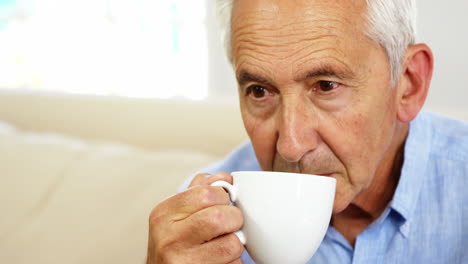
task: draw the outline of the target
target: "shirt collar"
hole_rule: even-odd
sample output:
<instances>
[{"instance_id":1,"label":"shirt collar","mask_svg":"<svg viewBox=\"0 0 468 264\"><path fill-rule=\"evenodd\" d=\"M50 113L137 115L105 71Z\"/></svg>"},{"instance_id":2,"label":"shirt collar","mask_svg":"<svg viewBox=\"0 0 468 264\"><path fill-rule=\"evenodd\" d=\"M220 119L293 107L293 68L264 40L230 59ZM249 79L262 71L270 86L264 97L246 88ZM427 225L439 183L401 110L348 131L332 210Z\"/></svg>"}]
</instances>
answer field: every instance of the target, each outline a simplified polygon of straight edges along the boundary
<instances>
[{"instance_id":1,"label":"shirt collar","mask_svg":"<svg viewBox=\"0 0 468 264\"><path fill-rule=\"evenodd\" d=\"M429 126L429 115L425 113L421 113L409 124L409 133L405 143L404 152L404 159L399 181L393 198L389 206L401 216L401 221L400 230L405 236L409 230L409 225L408 220L410 219L415 207L417 203L425 173L426 166L431 148L431 142L432 132Z\"/></svg>"}]
</instances>

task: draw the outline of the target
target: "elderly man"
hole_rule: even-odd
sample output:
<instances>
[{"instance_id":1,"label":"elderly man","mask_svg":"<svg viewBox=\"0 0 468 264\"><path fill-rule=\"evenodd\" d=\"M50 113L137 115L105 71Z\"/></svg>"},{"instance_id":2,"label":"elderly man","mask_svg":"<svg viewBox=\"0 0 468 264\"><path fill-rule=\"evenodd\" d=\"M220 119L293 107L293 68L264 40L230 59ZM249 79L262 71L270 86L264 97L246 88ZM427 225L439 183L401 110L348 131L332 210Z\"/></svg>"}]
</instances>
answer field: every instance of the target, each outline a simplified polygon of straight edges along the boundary
<instances>
[{"instance_id":1,"label":"elderly man","mask_svg":"<svg viewBox=\"0 0 468 264\"><path fill-rule=\"evenodd\" d=\"M326 175L336 179L337 187L331 223L323 242L309 263L468 263L468 195L464 189L468 184L468 124L420 112L427 95L433 68L433 56L428 46L415 43L415 3L411 0L224 0L227 28L227 48L237 79L242 117L251 142L234 151L227 159L211 167L208 174L196 175L190 183L190 188L158 204L151 214L148 253L148 263L253 263L234 232L243 225L242 211L233 206L228 206L229 198L223 189L208 185L220 179L232 182L232 176L219 171L252 170L282 171Z\"/></svg>"}]
</instances>

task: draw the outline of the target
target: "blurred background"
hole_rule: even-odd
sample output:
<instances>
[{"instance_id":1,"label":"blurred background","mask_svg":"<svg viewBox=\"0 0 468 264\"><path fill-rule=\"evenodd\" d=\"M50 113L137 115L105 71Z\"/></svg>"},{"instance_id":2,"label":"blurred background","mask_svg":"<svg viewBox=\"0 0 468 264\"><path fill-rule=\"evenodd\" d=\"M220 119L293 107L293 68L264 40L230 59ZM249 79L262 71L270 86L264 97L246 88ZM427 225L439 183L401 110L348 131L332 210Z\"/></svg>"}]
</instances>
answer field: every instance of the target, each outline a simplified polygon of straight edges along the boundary
<instances>
[{"instance_id":1,"label":"blurred background","mask_svg":"<svg viewBox=\"0 0 468 264\"><path fill-rule=\"evenodd\" d=\"M247 139L239 111L234 76L224 54L213 0L0 0L0 213L0 263L21 264L27 263L46 264L54 263L93 264L111 263L115 264L144 263L146 256L149 211L158 203L176 192L178 186L191 175L225 156ZM421 0L419 4L419 41L428 42L435 54L435 74L427 105L431 110L468 120L468 15L468 2L460 0L441 1Z\"/></svg>"},{"instance_id":2,"label":"blurred background","mask_svg":"<svg viewBox=\"0 0 468 264\"><path fill-rule=\"evenodd\" d=\"M216 21L214 1L206 0L133 0L0 0L0 89L51 91L79 94L112 95L147 98L185 98L195 100L208 100L221 97L228 98L236 95L236 85L230 67L225 58ZM468 2L460 0L442 1L427 0L418 2L419 12L419 41L428 43L433 49L436 61L434 78L427 105L431 109L448 108L455 109L468 107L465 102L468 97L468 17L464 14L468 8Z\"/></svg>"}]
</instances>

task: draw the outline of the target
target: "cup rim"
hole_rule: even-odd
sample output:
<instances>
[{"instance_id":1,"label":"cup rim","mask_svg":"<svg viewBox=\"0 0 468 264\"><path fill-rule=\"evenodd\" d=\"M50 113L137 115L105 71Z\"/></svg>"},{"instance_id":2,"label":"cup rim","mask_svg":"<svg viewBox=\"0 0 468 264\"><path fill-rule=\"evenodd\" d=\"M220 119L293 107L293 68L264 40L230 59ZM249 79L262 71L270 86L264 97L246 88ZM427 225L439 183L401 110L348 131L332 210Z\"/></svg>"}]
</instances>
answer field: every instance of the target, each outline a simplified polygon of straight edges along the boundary
<instances>
[{"instance_id":1,"label":"cup rim","mask_svg":"<svg viewBox=\"0 0 468 264\"><path fill-rule=\"evenodd\" d=\"M265 176L263 175L275 176L272 174L286 175L293 175L298 176L296 175L303 176L313 176L318 178L322 180L330 180L336 182L336 179L332 177L328 176L317 175L313 174L299 173L286 172L266 171L235 171L230 174L234 176L236 175L240 175L255 174L260 175L258 174ZM271 174L273 175L268 175Z\"/></svg>"}]
</instances>

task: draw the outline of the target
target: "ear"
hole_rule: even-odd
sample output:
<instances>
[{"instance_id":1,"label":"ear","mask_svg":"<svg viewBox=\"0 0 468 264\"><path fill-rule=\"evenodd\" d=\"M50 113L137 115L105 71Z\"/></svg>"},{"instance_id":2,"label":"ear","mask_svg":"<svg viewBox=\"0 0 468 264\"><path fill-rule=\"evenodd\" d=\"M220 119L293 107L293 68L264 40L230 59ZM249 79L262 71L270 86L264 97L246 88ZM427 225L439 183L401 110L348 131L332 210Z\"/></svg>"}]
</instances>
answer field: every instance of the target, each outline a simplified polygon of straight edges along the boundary
<instances>
[{"instance_id":1,"label":"ear","mask_svg":"<svg viewBox=\"0 0 468 264\"><path fill-rule=\"evenodd\" d=\"M397 105L398 113L397 112L398 118L401 122L407 123L414 119L423 106L427 96L432 76L433 68L433 55L431 50L426 44L419 44L409 47L406 53L401 76L397 87L398 91Z\"/></svg>"}]
</instances>

